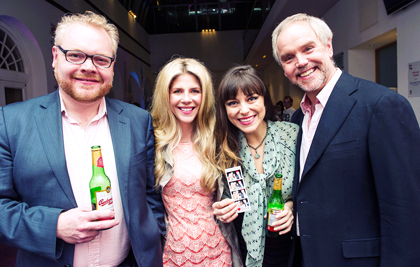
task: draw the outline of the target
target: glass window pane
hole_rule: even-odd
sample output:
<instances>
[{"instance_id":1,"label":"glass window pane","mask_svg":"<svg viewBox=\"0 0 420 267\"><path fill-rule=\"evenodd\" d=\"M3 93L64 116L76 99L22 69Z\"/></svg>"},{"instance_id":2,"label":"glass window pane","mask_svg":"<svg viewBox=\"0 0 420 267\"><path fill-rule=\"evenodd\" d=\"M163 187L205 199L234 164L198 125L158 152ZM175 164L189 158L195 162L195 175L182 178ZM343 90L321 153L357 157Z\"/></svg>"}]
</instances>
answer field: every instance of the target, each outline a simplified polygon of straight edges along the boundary
<instances>
[{"instance_id":1,"label":"glass window pane","mask_svg":"<svg viewBox=\"0 0 420 267\"><path fill-rule=\"evenodd\" d=\"M168 28L169 32L176 32L180 31L180 26L178 18L177 7L173 6L172 6L166 8L167 20L168 24Z\"/></svg>"},{"instance_id":2,"label":"glass window pane","mask_svg":"<svg viewBox=\"0 0 420 267\"><path fill-rule=\"evenodd\" d=\"M9 49L7 47L3 47L3 52L1 56L3 59L7 57L9 53Z\"/></svg>"},{"instance_id":3,"label":"glass window pane","mask_svg":"<svg viewBox=\"0 0 420 267\"><path fill-rule=\"evenodd\" d=\"M219 29L218 24L219 26L219 9L218 4L209 4L208 7L209 28L210 29Z\"/></svg>"},{"instance_id":4,"label":"glass window pane","mask_svg":"<svg viewBox=\"0 0 420 267\"><path fill-rule=\"evenodd\" d=\"M200 31L203 29L209 29L208 19L207 12L207 5L199 5L197 6L198 26L198 30Z\"/></svg>"},{"instance_id":5,"label":"glass window pane","mask_svg":"<svg viewBox=\"0 0 420 267\"><path fill-rule=\"evenodd\" d=\"M24 67L23 62L24 61L20 60L16 62L17 68L18 66L18 71L20 72L24 72Z\"/></svg>"},{"instance_id":6,"label":"glass window pane","mask_svg":"<svg viewBox=\"0 0 420 267\"><path fill-rule=\"evenodd\" d=\"M164 8L157 7L159 8L153 8L154 12L154 20L155 26L154 26L156 30L155 33L159 34L160 33L167 33L168 31L168 25Z\"/></svg>"},{"instance_id":7,"label":"glass window pane","mask_svg":"<svg viewBox=\"0 0 420 267\"><path fill-rule=\"evenodd\" d=\"M5 87L5 95L6 105L11 103L23 101L22 89L18 88L13 88Z\"/></svg>"},{"instance_id":8,"label":"glass window pane","mask_svg":"<svg viewBox=\"0 0 420 267\"><path fill-rule=\"evenodd\" d=\"M234 17L234 29L244 29L246 28L248 16L249 12L247 3L237 3L235 4Z\"/></svg>"},{"instance_id":9,"label":"glass window pane","mask_svg":"<svg viewBox=\"0 0 420 267\"><path fill-rule=\"evenodd\" d=\"M14 62L8 65L9 70L13 71L17 71L17 68L15 63Z\"/></svg>"},{"instance_id":10,"label":"glass window pane","mask_svg":"<svg viewBox=\"0 0 420 267\"><path fill-rule=\"evenodd\" d=\"M196 31L195 14L195 9L194 5L189 5L185 6L181 6L177 9L180 15L181 27L181 31L184 32L191 32Z\"/></svg>"},{"instance_id":11,"label":"glass window pane","mask_svg":"<svg viewBox=\"0 0 420 267\"><path fill-rule=\"evenodd\" d=\"M234 30L234 16L233 12L235 4L229 3L221 3L221 30Z\"/></svg>"},{"instance_id":12,"label":"glass window pane","mask_svg":"<svg viewBox=\"0 0 420 267\"><path fill-rule=\"evenodd\" d=\"M141 24L149 34L171 33L200 31L204 29L229 30L242 30L246 28L248 23L248 29L259 29L267 16L275 0L197 0L193 1L189 0L160 0L156 1L150 1L150 10L136 13L141 13ZM134 1L122 0L118 0L128 10L132 9ZM254 2L256 5L253 10Z\"/></svg>"},{"instance_id":13,"label":"glass window pane","mask_svg":"<svg viewBox=\"0 0 420 267\"><path fill-rule=\"evenodd\" d=\"M14 43L13 42L10 38L10 36L7 36L6 39L5 45L10 49L12 49L14 47Z\"/></svg>"},{"instance_id":14,"label":"glass window pane","mask_svg":"<svg viewBox=\"0 0 420 267\"><path fill-rule=\"evenodd\" d=\"M6 59L7 64L10 65L12 63L14 63L14 59L12 55L13 54L9 54L9 55Z\"/></svg>"},{"instance_id":15,"label":"glass window pane","mask_svg":"<svg viewBox=\"0 0 420 267\"><path fill-rule=\"evenodd\" d=\"M3 43L5 35L5 32L1 30L0 31L0 43Z\"/></svg>"},{"instance_id":16,"label":"glass window pane","mask_svg":"<svg viewBox=\"0 0 420 267\"><path fill-rule=\"evenodd\" d=\"M16 46L15 47L12 51L13 57L14 55L15 60L17 60L21 59L20 53L19 52Z\"/></svg>"}]
</instances>

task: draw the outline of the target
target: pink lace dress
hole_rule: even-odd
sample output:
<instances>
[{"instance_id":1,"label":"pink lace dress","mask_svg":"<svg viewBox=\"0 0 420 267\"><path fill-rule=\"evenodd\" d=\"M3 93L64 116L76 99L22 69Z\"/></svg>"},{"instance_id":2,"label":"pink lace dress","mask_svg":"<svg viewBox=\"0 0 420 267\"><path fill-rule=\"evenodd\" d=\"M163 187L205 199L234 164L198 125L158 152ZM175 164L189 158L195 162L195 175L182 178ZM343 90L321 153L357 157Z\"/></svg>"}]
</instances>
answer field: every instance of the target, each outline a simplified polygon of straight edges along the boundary
<instances>
[{"instance_id":1,"label":"pink lace dress","mask_svg":"<svg viewBox=\"0 0 420 267\"><path fill-rule=\"evenodd\" d=\"M174 158L174 175L162 191L164 204L166 208L168 216L167 238L163 254L163 266L212 266L217 267L228 266L232 266L230 247L221 232L214 219L212 206L213 202L213 194L203 190L200 184L200 176L202 169L202 165L199 159L195 153L191 142L187 143L181 143L173 150Z\"/></svg>"}]
</instances>

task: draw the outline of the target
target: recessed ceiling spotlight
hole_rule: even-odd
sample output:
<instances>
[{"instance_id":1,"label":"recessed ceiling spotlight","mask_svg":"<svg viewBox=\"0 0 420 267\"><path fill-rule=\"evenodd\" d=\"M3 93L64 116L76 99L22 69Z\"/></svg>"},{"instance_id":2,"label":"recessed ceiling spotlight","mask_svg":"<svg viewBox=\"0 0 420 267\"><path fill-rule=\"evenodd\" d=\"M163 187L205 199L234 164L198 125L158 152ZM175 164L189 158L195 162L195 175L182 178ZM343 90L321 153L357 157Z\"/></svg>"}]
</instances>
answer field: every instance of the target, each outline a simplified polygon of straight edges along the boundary
<instances>
[{"instance_id":1,"label":"recessed ceiling spotlight","mask_svg":"<svg viewBox=\"0 0 420 267\"><path fill-rule=\"evenodd\" d=\"M130 10L129 13L135 20L137 16L135 15L133 11Z\"/></svg>"}]
</instances>

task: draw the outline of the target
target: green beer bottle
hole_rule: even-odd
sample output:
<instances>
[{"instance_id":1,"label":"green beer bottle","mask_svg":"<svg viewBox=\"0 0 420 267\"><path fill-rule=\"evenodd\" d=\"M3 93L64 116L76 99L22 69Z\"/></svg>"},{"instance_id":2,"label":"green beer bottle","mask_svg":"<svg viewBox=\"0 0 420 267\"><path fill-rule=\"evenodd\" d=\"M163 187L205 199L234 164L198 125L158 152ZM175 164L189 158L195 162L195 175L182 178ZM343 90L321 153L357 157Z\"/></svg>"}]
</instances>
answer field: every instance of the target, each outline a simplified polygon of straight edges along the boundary
<instances>
[{"instance_id":1,"label":"green beer bottle","mask_svg":"<svg viewBox=\"0 0 420 267\"><path fill-rule=\"evenodd\" d=\"M275 177L272 195L269 199L268 204L268 221L267 230L268 228L267 235L270 237L278 237L279 235L277 231L274 231L274 227L272 225L276 220L275 216L279 213L284 209L284 201L282 197L282 175L280 174L276 174Z\"/></svg>"},{"instance_id":2,"label":"green beer bottle","mask_svg":"<svg viewBox=\"0 0 420 267\"><path fill-rule=\"evenodd\" d=\"M99 146L91 146L92 160L92 177L89 184L92 208L92 210L114 210L113 204L113 200L111 190L111 184L110 180L106 175L104 171L103 158L102 160L101 147Z\"/></svg>"}]
</instances>

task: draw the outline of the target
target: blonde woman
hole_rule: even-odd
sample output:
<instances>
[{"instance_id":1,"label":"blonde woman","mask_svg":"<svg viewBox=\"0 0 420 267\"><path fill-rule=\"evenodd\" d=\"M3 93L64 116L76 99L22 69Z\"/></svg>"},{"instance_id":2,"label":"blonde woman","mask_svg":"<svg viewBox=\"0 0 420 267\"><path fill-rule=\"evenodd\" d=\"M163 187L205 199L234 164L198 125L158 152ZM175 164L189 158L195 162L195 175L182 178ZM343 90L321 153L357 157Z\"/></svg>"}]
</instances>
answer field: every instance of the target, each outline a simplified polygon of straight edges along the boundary
<instances>
[{"instance_id":1,"label":"blonde woman","mask_svg":"<svg viewBox=\"0 0 420 267\"><path fill-rule=\"evenodd\" d=\"M161 191L167 214L167 237L164 249L163 258L164 266L242 266L238 250L230 248L237 248L237 239L231 234L234 230L223 224L219 227L214 218L212 205L216 200L220 200L223 190L223 186L215 160L215 140L213 136L215 121L214 99L212 81L209 72L203 64L194 59L184 58L178 58L166 64L158 75L153 100L151 112L155 129L155 169L156 187ZM230 233L225 237L222 233Z\"/></svg>"}]
</instances>

